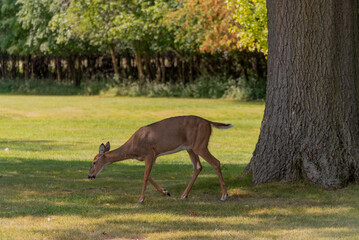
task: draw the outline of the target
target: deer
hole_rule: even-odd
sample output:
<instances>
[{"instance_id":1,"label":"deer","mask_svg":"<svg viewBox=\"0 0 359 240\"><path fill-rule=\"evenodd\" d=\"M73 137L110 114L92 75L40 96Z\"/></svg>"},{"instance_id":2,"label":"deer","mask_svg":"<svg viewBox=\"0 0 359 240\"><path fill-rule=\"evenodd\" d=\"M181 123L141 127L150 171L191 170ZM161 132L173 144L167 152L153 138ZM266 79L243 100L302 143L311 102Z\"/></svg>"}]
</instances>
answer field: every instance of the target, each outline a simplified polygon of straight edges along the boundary
<instances>
[{"instance_id":1,"label":"deer","mask_svg":"<svg viewBox=\"0 0 359 240\"><path fill-rule=\"evenodd\" d=\"M94 180L99 173L104 169L104 167L115 162L122 161L128 159L134 159L145 162L144 179L139 203L143 202L145 198L145 193L148 180L156 189L156 190L164 195L170 196L170 193L165 189L159 186L150 176L151 171L157 157L186 150L188 153L193 166L193 175L187 187L181 197L181 199L186 199L193 185L202 169L202 167L199 156L209 163L215 170L218 176L222 194L220 200L225 201L228 196L226 186L224 182L220 165L220 161L211 154L208 149L209 140L212 132L212 127L220 129L227 129L233 127L233 125L210 121L200 117L199 116L178 116L165 119L140 128L121 146L114 150L110 151L110 143L101 144L99 148L99 152L94 158L88 176L89 180Z\"/></svg>"}]
</instances>

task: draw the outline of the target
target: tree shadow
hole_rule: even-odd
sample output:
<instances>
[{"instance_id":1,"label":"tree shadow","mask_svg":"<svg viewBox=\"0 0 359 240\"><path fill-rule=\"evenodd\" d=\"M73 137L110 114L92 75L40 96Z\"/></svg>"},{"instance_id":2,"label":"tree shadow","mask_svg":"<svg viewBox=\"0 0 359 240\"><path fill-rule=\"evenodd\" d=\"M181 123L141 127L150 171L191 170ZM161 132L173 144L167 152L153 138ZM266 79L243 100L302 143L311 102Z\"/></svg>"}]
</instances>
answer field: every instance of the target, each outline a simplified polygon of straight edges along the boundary
<instances>
[{"instance_id":1,"label":"tree shadow","mask_svg":"<svg viewBox=\"0 0 359 240\"><path fill-rule=\"evenodd\" d=\"M12 140L0 138L0 149L2 152L5 148L9 148L9 150L27 151L34 152L42 151L46 150L51 151L62 151L72 149L74 150L78 148L73 144L67 144L59 143L58 141L46 140Z\"/></svg>"},{"instance_id":2,"label":"tree shadow","mask_svg":"<svg viewBox=\"0 0 359 240\"><path fill-rule=\"evenodd\" d=\"M270 232L273 238L279 237L282 232L290 232L298 228L307 229L336 229L336 236L348 238L358 235L359 206L355 197L358 192L358 186L350 186L345 189L334 191L327 191L304 182L290 183L275 183L252 186L249 177L238 178L239 173L244 170L245 164L227 164L223 175L231 197L225 202L219 202L220 188L215 170L203 163L204 169L198 178L187 200L180 200L180 196L186 187L192 175L192 164L156 163L151 176L161 185L171 192L171 197L162 196L149 185L147 189L146 201L142 204L137 203L142 187L144 166L128 162L116 163L107 167L95 181L88 181L87 176L91 161L42 160L27 158L8 158L0 156L0 183L0 217L10 219L20 217L72 216L93 219L94 233L85 233L75 228L56 230L41 230L40 233L55 239L68 238L69 231L76 238L96 238L94 239L121 237L128 238L143 238L153 233L166 235L172 232L182 232L183 238L202 239L215 238L238 239L242 232ZM320 231L319 237L329 237L330 233ZM214 229L217 229L218 234L212 236ZM105 219L97 222L95 219ZM233 233L232 237L226 233Z\"/></svg>"}]
</instances>

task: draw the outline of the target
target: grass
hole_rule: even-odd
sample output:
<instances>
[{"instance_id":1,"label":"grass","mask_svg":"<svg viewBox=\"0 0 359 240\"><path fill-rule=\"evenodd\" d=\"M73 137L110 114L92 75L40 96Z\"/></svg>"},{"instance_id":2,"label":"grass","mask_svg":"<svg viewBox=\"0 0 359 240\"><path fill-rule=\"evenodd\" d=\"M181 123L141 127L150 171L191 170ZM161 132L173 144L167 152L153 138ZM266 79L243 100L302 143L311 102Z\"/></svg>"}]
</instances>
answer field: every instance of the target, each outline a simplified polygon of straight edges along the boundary
<instances>
[{"instance_id":1,"label":"grass","mask_svg":"<svg viewBox=\"0 0 359 240\"><path fill-rule=\"evenodd\" d=\"M357 239L359 235L359 188L356 184L337 191L327 191L302 181L294 183L274 183L255 186L250 185L250 177L239 177L249 160L257 140L264 107L263 103L243 103L229 100L105 97L9 96L0 94L0 239ZM171 197L161 196L150 184L147 189L146 201L142 204L136 203L141 193L144 164L133 159L107 166L95 181L87 181L87 175L91 161L98 150L99 144L109 140L113 147L118 147L137 129L146 124L171 116L195 114L212 120L235 124L234 128L226 130L214 130L210 144L210 150L222 162L223 174L230 195L226 202L220 202L220 187L214 170L202 160L203 168L187 200L179 200L192 174L192 166L185 152L165 156L158 158L151 175L159 184L171 192Z\"/></svg>"}]
</instances>

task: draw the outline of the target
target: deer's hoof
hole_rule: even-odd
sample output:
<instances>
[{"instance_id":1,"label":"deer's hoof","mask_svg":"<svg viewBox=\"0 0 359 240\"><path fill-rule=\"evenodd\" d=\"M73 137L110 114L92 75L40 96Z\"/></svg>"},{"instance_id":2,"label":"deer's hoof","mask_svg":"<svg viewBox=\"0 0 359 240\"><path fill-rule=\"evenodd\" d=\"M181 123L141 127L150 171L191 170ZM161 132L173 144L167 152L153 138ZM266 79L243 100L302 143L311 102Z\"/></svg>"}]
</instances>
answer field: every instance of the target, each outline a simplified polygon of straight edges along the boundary
<instances>
[{"instance_id":1,"label":"deer's hoof","mask_svg":"<svg viewBox=\"0 0 359 240\"><path fill-rule=\"evenodd\" d=\"M223 194L220 200L221 201L225 201L227 198L228 194L226 193L227 194Z\"/></svg>"},{"instance_id":2,"label":"deer's hoof","mask_svg":"<svg viewBox=\"0 0 359 240\"><path fill-rule=\"evenodd\" d=\"M144 201L144 199L141 199L137 202L139 203L143 203Z\"/></svg>"},{"instance_id":3,"label":"deer's hoof","mask_svg":"<svg viewBox=\"0 0 359 240\"><path fill-rule=\"evenodd\" d=\"M169 192L165 189L163 189L162 192L164 195L171 196Z\"/></svg>"},{"instance_id":4,"label":"deer's hoof","mask_svg":"<svg viewBox=\"0 0 359 240\"><path fill-rule=\"evenodd\" d=\"M186 199L188 196L189 195L182 195L181 199Z\"/></svg>"}]
</instances>

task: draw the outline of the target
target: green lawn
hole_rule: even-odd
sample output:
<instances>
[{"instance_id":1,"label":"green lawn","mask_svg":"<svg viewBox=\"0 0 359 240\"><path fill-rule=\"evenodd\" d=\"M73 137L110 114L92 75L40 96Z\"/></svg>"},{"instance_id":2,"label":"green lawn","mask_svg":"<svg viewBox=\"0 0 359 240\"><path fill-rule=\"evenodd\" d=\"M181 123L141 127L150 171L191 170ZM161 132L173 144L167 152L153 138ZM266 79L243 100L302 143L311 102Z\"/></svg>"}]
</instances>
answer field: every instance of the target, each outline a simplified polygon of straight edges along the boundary
<instances>
[{"instance_id":1,"label":"green lawn","mask_svg":"<svg viewBox=\"0 0 359 240\"><path fill-rule=\"evenodd\" d=\"M326 191L304 182L290 183L274 183L255 186L250 185L250 177L239 177L250 158L257 140L264 107L264 103L244 103L227 100L103 97L2 96L0 103L0 239L285 239L359 239L359 186L353 185L337 191ZM226 130L214 130L210 144L210 150L221 162L225 181L228 188L229 198L224 202L219 201L221 193L217 176L209 164L202 160L203 168L187 200L179 199L192 175L192 166L186 151L158 158L151 174L154 180L171 192L171 197L162 196L149 184L144 204L137 204L141 192L144 166L142 162L130 160L108 166L94 181L88 181L87 175L92 160L102 142L110 141L112 148L118 147L143 125L171 116L189 114L198 115L211 120L234 124L234 128Z\"/></svg>"}]
</instances>

